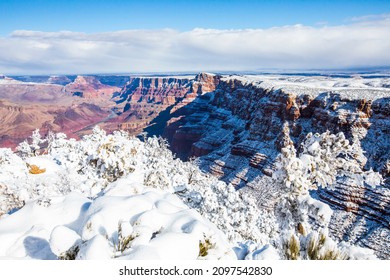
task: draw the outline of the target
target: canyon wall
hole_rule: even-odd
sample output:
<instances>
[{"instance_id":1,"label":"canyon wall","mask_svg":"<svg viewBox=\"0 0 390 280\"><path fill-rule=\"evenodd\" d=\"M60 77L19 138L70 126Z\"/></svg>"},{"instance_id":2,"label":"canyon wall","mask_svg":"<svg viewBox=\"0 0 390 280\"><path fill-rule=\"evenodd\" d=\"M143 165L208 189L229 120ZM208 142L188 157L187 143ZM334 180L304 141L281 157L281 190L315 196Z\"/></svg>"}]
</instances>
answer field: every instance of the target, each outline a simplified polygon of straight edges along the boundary
<instances>
[{"instance_id":1,"label":"canyon wall","mask_svg":"<svg viewBox=\"0 0 390 280\"><path fill-rule=\"evenodd\" d=\"M174 113L165 130L165 135L171 145L171 149L182 158L200 157L200 165L204 170L239 188L246 187L242 190L257 195L264 193L263 189L273 172L275 159L282 148L291 143L299 150L300 144L309 132L317 133L328 131L332 133L343 132L349 140L358 139L366 153L367 161L365 169L372 169L381 173L385 179L382 185L375 188L360 184L354 175L346 174L338 178L334 190L320 189L311 194L330 205L335 211L330 229L335 239L350 241L376 250L380 256L386 258L390 258L390 200L389 171L390 99L388 90L383 88L357 88L354 84L343 87L334 86L314 87L301 82L292 84L284 81L273 81L236 76L222 78L214 91L204 94ZM342 227L337 225L343 220Z\"/></svg>"}]
</instances>

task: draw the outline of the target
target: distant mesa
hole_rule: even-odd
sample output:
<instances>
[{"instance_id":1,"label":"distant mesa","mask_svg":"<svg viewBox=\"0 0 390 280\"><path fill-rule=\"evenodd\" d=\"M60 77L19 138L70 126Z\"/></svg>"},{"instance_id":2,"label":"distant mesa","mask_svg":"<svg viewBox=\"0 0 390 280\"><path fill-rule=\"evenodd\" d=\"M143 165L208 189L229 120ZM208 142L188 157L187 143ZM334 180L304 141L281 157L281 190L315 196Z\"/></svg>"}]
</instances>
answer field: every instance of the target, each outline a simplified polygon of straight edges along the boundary
<instances>
[{"instance_id":1,"label":"distant mesa","mask_svg":"<svg viewBox=\"0 0 390 280\"><path fill-rule=\"evenodd\" d=\"M52 84L65 85L66 85L72 82L72 81L69 77L65 76L50 76L48 80L48 83Z\"/></svg>"}]
</instances>

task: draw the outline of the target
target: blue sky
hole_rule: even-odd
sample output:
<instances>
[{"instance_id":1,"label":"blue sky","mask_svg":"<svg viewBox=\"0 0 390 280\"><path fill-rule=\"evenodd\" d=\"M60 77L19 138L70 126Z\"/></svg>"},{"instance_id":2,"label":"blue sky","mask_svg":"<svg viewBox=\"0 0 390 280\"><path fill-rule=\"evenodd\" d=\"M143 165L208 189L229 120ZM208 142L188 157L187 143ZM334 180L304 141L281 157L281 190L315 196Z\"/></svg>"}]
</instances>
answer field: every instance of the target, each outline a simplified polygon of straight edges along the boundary
<instances>
[{"instance_id":1,"label":"blue sky","mask_svg":"<svg viewBox=\"0 0 390 280\"><path fill-rule=\"evenodd\" d=\"M69 0L65 1L47 0L0 0L0 35L5 36L18 29L45 31L59 31L64 30L89 33L133 29L152 29L171 28L182 31L190 30L197 27L223 29L262 28L277 26L300 24L313 26L324 25L337 25L344 24L353 18L369 15L390 13L390 0L336 0L332 1L296 0L285 1L279 0L265 0L261 1L251 0L198 0L194 1L186 0L167 1L139 0L83 0Z\"/></svg>"},{"instance_id":2,"label":"blue sky","mask_svg":"<svg viewBox=\"0 0 390 280\"><path fill-rule=\"evenodd\" d=\"M186 1L118 0L69 0L65 1L45 0L0 0L0 73L11 74L48 74L93 73L228 71L247 71L263 69L336 69L363 67L390 67L390 0L351 1L345 0L323 1L293 0L289 1L209 0Z\"/></svg>"}]
</instances>

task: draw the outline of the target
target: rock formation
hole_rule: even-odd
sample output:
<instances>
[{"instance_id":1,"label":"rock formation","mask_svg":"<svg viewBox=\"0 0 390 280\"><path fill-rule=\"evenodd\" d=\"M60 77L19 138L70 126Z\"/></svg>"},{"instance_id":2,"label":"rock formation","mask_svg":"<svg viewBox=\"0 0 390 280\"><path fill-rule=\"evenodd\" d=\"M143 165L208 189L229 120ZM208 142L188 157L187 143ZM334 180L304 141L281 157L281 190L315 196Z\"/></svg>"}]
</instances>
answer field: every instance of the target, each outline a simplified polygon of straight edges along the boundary
<instances>
[{"instance_id":1,"label":"rock formation","mask_svg":"<svg viewBox=\"0 0 390 280\"><path fill-rule=\"evenodd\" d=\"M92 76L77 76L75 80L71 83L70 83L65 86L65 90L72 93L74 95L88 99L104 98L108 99L112 97L113 93L118 91L121 89L114 86L110 86L102 84L96 77Z\"/></svg>"},{"instance_id":2,"label":"rock formation","mask_svg":"<svg viewBox=\"0 0 390 280\"><path fill-rule=\"evenodd\" d=\"M194 77L190 76L164 77L140 77L130 78L129 82L124 86L120 93L115 99L121 115L118 119L119 128L124 129L133 134L139 134L144 128L148 126L147 133L154 135L160 135L165 126L165 122L172 117L172 113L194 101L199 96L206 92L213 90L218 82L219 76L211 74L200 74Z\"/></svg>"}]
</instances>

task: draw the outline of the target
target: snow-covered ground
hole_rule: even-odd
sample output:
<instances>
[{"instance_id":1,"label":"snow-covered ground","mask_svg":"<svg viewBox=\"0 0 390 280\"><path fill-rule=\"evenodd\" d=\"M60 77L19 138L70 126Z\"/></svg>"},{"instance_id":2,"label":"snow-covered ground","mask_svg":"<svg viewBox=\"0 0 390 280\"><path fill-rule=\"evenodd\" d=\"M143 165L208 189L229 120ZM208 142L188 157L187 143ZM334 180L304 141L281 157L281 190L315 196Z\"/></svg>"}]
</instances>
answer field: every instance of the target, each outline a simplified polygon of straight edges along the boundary
<instances>
[{"instance_id":1,"label":"snow-covered ground","mask_svg":"<svg viewBox=\"0 0 390 280\"><path fill-rule=\"evenodd\" d=\"M162 141L155 138L149 138L144 142L120 132L110 135L96 128L93 134L85 137L82 141L69 140L62 134L52 135L50 143L39 138L39 134L34 133L32 141L21 143L18 155L7 149L0 149L0 198L2 215L0 219L0 257L5 258L35 258L39 259L70 258L71 251L76 259L118 258L141 259L169 259L173 258L188 259L227 259L236 258L232 245L233 239L240 239L240 231L245 232L254 227L256 221L253 217L257 214L254 202L248 199L246 204L234 205L240 197L233 188L203 174L194 166L175 159ZM231 204L230 208L219 212L218 196L226 197L225 206ZM253 220L247 221L240 216L227 217L231 210L249 215ZM44 142L48 145L46 151L39 155L37 151ZM202 188L204 184L210 184L209 188L200 193L197 189ZM259 239L261 234L253 229L253 239ZM224 233L210 219L220 223ZM208 201L204 206L200 206L202 201ZM217 194L216 188L221 189Z\"/></svg>"},{"instance_id":2,"label":"snow-covered ground","mask_svg":"<svg viewBox=\"0 0 390 280\"><path fill-rule=\"evenodd\" d=\"M108 136L103 130L95 128L92 134L86 136L81 140L67 139L64 134L53 134L42 140L38 132L34 133L31 140L21 143L15 153L8 149L0 149L0 258L7 259L214 259L265 259L336 258L369 259L376 258L371 250L355 247L350 244L337 244L327 236L325 227L321 232L313 231L305 220L309 214L325 226L331 211L326 205L308 196L307 189L303 184L315 175L306 172L310 164L322 165L323 150L330 151L328 146L320 147L318 143L331 143L342 140L348 153L348 143L341 139L327 135L311 137L307 142L309 147L306 157L295 158L295 152L286 153L287 157L280 159L281 170L274 182L282 184L285 194L280 197L279 208L272 210L259 209L254 200L215 178L201 172L196 164L175 159L163 140L155 138L145 138L143 142L120 131ZM293 204L300 207L301 228L297 232L294 228L294 211L289 208ZM317 174L325 180L331 180L330 174ZM299 173L300 177L293 177L291 172Z\"/></svg>"},{"instance_id":3,"label":"snow-covered ground","mask_svg":"<svg viewBox=\"0 0 390 280\"><path fill-rule=\"evenodd\" d=\"M298 95L309 94L307 95L316 96L324 92L336 92L344 98L357 99L364 98L370 100L374 100L388 97L390 93L390 78L363 78L359 76L351 78L343 78L323 76L302 76L272 75L231 75L222 77L225 80L231 80L235 79L247 84L261 85L262 88L275 90L280 89L286 92Z\"/></svg>"}]
</instances>

